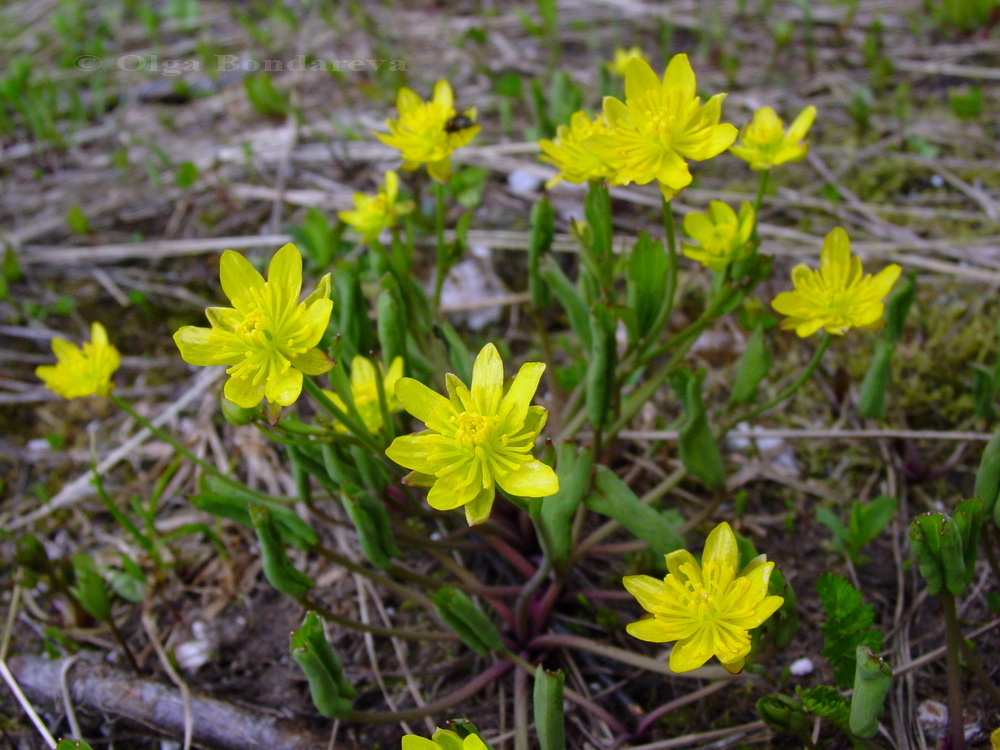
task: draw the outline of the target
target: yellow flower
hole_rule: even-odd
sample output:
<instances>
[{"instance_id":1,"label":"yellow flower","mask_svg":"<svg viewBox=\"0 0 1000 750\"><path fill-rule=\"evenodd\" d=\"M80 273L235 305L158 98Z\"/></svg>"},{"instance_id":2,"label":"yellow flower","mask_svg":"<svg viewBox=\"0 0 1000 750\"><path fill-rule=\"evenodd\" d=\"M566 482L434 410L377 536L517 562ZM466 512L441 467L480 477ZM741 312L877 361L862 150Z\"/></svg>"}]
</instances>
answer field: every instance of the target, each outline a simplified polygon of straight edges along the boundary
<instances>
[{"instance_id":1,"label":"yellow flower","mask_svg":"<svg viewBox=\"0 0 1000 750\"><path fill-rule=\"evenodd\" d=\"M379 404L377 380L378 374L376 368L370 360L359 355L352 359L350 381L353 402L369 432L375 433L383 429L382 411ZM404 364L402 357L397 356L392 362L383 379L383 384L387 405L390 413L400 412L403 408L395 394L395 384L402 377ZM323 390L330 400L342 410L347 412L347 407L339 396L332 391ZM339 423L335 426L338 431L346 432L347 428Z\"/></svg>"},{"instance_id":2,"label":"yellow flower","mask_svg":"<svg viewBox=\"0 0 1000 750\"><path fill-rule=\"evenodd\" d=\"M736 539L728 523L720 523L708 536L700 565L686 550L678 550L666 556L668 574L663 581L644 575L625 576L624 586L652 616L629 624L626 631L638 639L651 642L679 641L670 652L669 665L673 672L684 672L698 668L714 655L730 673L737 674L742 670L751 648L749 631L759 626L782 605L783 597L767 595L768 582L775 563L766 561L766 555L758 555L737 575L738 555Z\"/></svg>"},{"instance_id":3,"label":"yellow flower","mask_svg":"<svg viewBox=\"0 0 1000 750\"><path fill-rule=\"evenodd\" d=\"M476 111L473 107L459 114L455 109L453 91L447 80L440 80L435 84L433 98L425 103L418 95L408 88L401 88L397 97L398 119L389 118L386 123L390 133L386 134L375 132L375 136L384 143L401 151L404 170L416 170L422 164L426 164L431 177L440 182L446 182L451 174L450 157L453 151L468 144L481 128L475 123Z\"/></svg>"},{"instance_id":4,"label":"yellow flower","mask_svg":"<svg viewBox=\"0 0 1000 750\"><path fill-rule=\"evenodd\" d=\"M765 170L789 161L800 161L806 157L809 145L803 141L816 116L816 108L810 105L799 114L786 132L782 121L771 107L763 107L755 111L751 122L740 132L740 143L730 148L730 152L737 157L749 163L752 170L759 171Z\"/></svg>"},{"instance_id":5,"label":"yellow flower","mask_svg":"<svg viewBox=\"0 0 1000 750\"><path fill-rule=\"evenodd\" d=\"M875 275L864 276L860 258L851 255L849 237L842 228L837 227L825 237L820 257L820 269L814 271L805 264L798 264L792 271L794 291L778 293L771 305L778 312L789 317L782 321L781 329L794 330L801 337L810 336L821 328L830 333L841 335L852 327L883 328L884 299L901 273L900 265L891 264Z\"/></svg>"},{"instance_id":6,"label":"yellow flower","mask_svg":"<svg viewBox=\"0 0 1000 750\"><path fill-rule=\"evenodd\" d=\"M623 78L626 74L626 69L628 61L634 58L645 60L641 47L634 46L628 49L617 48L611 61L605 63L605 68L610 72Z\"/></svg>"},{"instance_id":7,"label":"yellow flower","mask_svg":"<svg viewBox=\"0 0 1000 750\"><path fill-rule=\"evenodd\" d=\"M487 746L478 735L470 734L463 739L454 731L438 729L433 735L433 739L428 739L414 735L403 735L401 746L402 750L488 750Z\"/></svg>"},{"instance_id":8,"label":"yellow flower","mask_svg":"<svg viewBox=\"0 0 1000 750\"><path fill-rule=\"evenodd\" d=\"M543 139L538 142L544 154L539 158L556 166L561 171L546 183L546 187L551 187L563 179L573 183L581 183L593 180L603 180L612 176L616 170L614 162L607 160L584 144L591 135L609 133L607 123L602 115L592 119L585 112L579 111L571 115L570 124L558 126L555 140Z\"/></svg>"},{"instance_id":9,"label":"yellow flower","mask_svg":"<svg viewBox=\"0 0 1000 750\"><path fill-rule=\"evenodd\" d=\"M685 158L696 161L712 158L728 148L737 137L737 129L731 124L719 122L724 94L716 94L703 105L696 93L696 78L686 55L680 53L672 58L661 81L647 62L639 58L630 59L625 68L625 103L613 97L604 97L604 112L610 131L608 135L592 135L586 144L605 160L621 164L612 179L613 184L622 185L632 183L645 184L657 179L665 199L670 199L693 181Z\"/></svg>"},{"instance_id":10,"label":"yellow flower","mask_svg":"<svg viewBox=\"0 0 1000 750\"><path fill-rule=\"evenodd\" d=\"M111 377L120 365L120 355L116 348L109 342L106 330L100 322L92 322L91 327L91 340L83 344L82 349L62 338L55 338L50 342L58 362L53 366L38 366L34 372L51 391L64 398L70 399L93 395L107 396L113 388Z\"/></svg>"},{"instance_id":11,"label":"yellow flower","mask_svg":"<svg viewBox=\"0 0 1000 750\"><path fill-rule=\"evenodd\" d=\"M733 262L747 257L752 250L751 238L753 231L755 214L752 206L745 201L742 205L739 215L728 205L719 201L712 201L708 212L704 214L692 212L686 215L682 224L685 231L697 244L682 244L683 254L712 270L722 270Z\"/></svg>"},{"instance_id":12,"label":"yellow flower","mask_svg":"<svg viewBox=\"0 0 1000 750\"><path fill-rule=\"evenodd\" d=\"M352 194L356 210L339 212L337 217L357 231L365 242L371 242L385 229L392 227L399 217L412 211L414 205L412 201L397 202L398 192L398 174L394 171L386 171L384 186L380 188L375 196L359 193Z\"/></svg>"},{"instance_id":13,"label":"yellow flower","mask_svg":"<svg viewBox=\"0 0 1000 750\"><path fill-rule=\"evenodd\" d=\"M241 254L226 249L221 258L220 275L222 288L234 307L210 307L205 310L212 328L183 326L173 336L184 361L197 366L226 365L230 377L224 388L225 397L242 408L256 407L264 397L273 405L286 406L295 402L301 392L303 375L319 375L333 367L330 359L316 347L326 329L332 309L330 274L325 275L311 294L299 303L302 278L302 258L296 246L290 243L280 248L270 260L267 282Z\"/></svg>"},{"instance_id":14,"label":"yellow flower","mask_svg":"<svg viewBox=\"0 0 1000 750\"><path fill-rule=\"evenodd\" d=\"M545 497L558 492L558 479L550 467L532 457L531 450L547 418L547 412L543 407L529 405L545 367L542 363L525 363L505 390L503 363L494 345L488 343L475 359L471 390L453 374L445 375L449 398L445 398L414 379L402 377L396 384L396 393L404 408L424 423L427 429L418 433L396 438L386 452L389 458L412 471L407 480L408 484L431 487L427 502L435 509L448 510L464 506L469 525L480 524L488 518L495 494L495 484L514 496Z\"/></svg>"}]
</instances>

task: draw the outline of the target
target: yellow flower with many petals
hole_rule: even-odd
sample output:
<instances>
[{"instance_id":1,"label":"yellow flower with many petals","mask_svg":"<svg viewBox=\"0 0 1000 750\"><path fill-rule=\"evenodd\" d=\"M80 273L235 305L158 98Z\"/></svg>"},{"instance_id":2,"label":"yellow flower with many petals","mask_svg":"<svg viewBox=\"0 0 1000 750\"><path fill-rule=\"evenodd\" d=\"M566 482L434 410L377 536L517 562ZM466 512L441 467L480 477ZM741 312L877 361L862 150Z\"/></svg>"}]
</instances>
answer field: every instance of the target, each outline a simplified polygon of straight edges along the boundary
<instances>
[{"instance_id":1,"label":"yellow flower with many petals","mask_svg":"<svg viewBox=\"0 0 1000 750\"><path fill-rule=\"evenodd\" d=\"M333 367L330 359L316 347L327 327L332 309L330 274L325 275L312 293L301 302L302 258L296 246L289 243L277 251L270 261L267 282L240 253L227 249L221 257L220 276L222 288L234 307L210 307L205 310L212 328L183 326L173 336L184 361L197 366L225 365L230 376L224 388L225 397L242 408L255 408L265 397L272 406L286 406L295 402L301 392L303 375L319 375Z\"/></svg>"},{"instance_id":2,"label":"yellow flower with many petals","mask_svg":"<svg viewBox=\"0 0 1000 750\"><path fill-rule=\"evenodd\" d=\"M449 398L445 398L414 379L402 377L396 384L396 393L405 410L425 423L427 430L396 438L386 452L393 461L413 471L407 478L408 484L430 487L428 502L435 509L448 510L464 506L469 525L480 524L488 518L495 494L495 484L513 496L544 497L557 493L559 485L554 471L530 454L548 416L544 407L530 404L545 367L543 363L525 363L505 390L503 364L495 345L487 344L475 359L471 390L453 374L445 375Z\"/></svg>"},{"instance_id":3,"label":"yellow flower with many petals","mask_svg":"<svg viewBox=\"0 0 1000 750\"><path fill-rule=\"evenodd\" d=\"M365 357L358 355L353 358L351 365L350 383L353 402L369 432L375 433L383 429L382 413L379 402L377 381L378 372L374 364ZM383 379L383 387L389 412L394 413L402 411L402 406L395 394L395 384L402 377L404 365L402 357L398 356L392 361ZM323 390L329 399L343 411L347 412L347 407L339 396L332 391ZM346 432L348 428L338 423L335 429Z\"/></svg>"},{"instance_id":4,"label":"yellow flower with many petals","mask_svg":"<svg viewBox=\"0 0 1000 750\"><path fill-rule=\"evenodd\" d=\"M53 351L57 358L57 364L36 367L35 373L51 391L64 398L70 399L94 395L107 396L113 388L112 376L120 365L120 355L116 348L110 343L104 325L94 321L91 325L91 340L79 348L65 339L55 337L51 343Z\"/></svg>"},{"instance_id":5,"label":"yellow flower with many petals","mask_svg":"<svg viewBox=\"0 0 1000 750\"><path fill-rule=\"evenodd\" d=\"M463 739L454 731L438 729L433 735L433 739L428 739L415 735L404 735L402 739L401 750L488 750L488 746L477 734L470 734Z\"/></svg>"},{"instance_id":6,"label":"yellow flower with many petals","mask_svg":"<svg viewBox=\"0 0 1000 750\"><path fill-rule=\"evenodd\" d=\"M722 270L735 261L748 257L753 248L751 240L754 226L755 213L750 203L744 202L738 215L731 207L721 201L711 201L709 210L705 214L693 212L686 215L683 222L684 231L698 244L681 243L683 254L712 270Z\"/></svg>"},{"instance_id":7,"label":"yellow flower with many petals","mask_svg":"<svg viewBox=\"0 0 1000 750\"><path fill-rule=\"evenodd\" d=\"M545 184L550 187L564 179L569 182L576 183L607 179L615 173L616 169L615 163L607 160L586 146L585 142L591 135L609 133L606 121L602 114L593 119L584 112L578 111L571 116L570 124L558 126L555 140L543 139L538 142L543 152L541 159L554 165L561 171Z\"/></svg>"},{"instance_id":8,"label":"yellow flower with many petals","mask_svg":"<svg viewBox=\"0 0 1000 750\"><path fill-rule=\"evenodd\" d=\"M771 107L763 107L755 111L752 120L740 133L740 142L729 149L732 154L749 163L752 170L759 171L765 170L789 161L800 161L805 158L808 152L808 145L804 139L816 116L816 108L810 104L798 115L786 132L782 121Z\"/></svg>"},{"instance_id":9,"label":"yellow flower with many petals","mask_svg":"<svg viewBox=\"0 0 1000 750\"><path fill-rule=\"evenodd\" d=\"M339 212L337 217L357 231L365 242L371 242L384 230L393 226L399 218L413 210L414 206L412 201L397 202L399 182L397 172L389 170L385 174L385 180L375 196L359 193L352 194L356 210Z\"/></svg>"},{"instance_id":10,"label":"yellow flower with many petals","mask_svg":"<svg viewBox=\"0 0 1000 750\"><path fill-rule=\"evenodd\" d=\"M778 293L771 305L780 314L788 316L781 324L782 329L795 331L802 338L810 336L821 328L829 333L840 335L853 327L880 328L884 326L884 300L901 273L900 265L891 264L875 275L864 276L860 258L851 255L848 234L838 226L825 237L820 257L820 270L814 270L805 264L798 264L792 271L794 291Z\"/></svg>"},{"instance_id":11,"label":"yellow flower with many petals","mask_svg":"<svg viewBox=\"0 0 1000 750\"><path fill-rule=\"evenodd\" d=\"M766 561L766 555L759 555L737 574L739 555L735 536L728 523L720 523L708 536L700 564L688 551L678 550L666 556L668 575L662 581L646 575L625 576L624 586L652 616L629 624L626 632L641 640L660 643L678 640L670 653L669 666L673 672L686 672L699 667L715 655L729 672L735 674L742 670L751 648L749 631L761 625L783 604L783 597L768 595L768 582L775 563Z\"/></svg>"},{"instance_id":12,"label":"yellow flower with many petals","mask_svg":"<svg viewBox=\"0 0 1000 750\"><path fill-rule=\"evenodd\" d=\"M628 62L634 58L645 60L641 47L634 46L628 49L617 48L611 61L605 63L605 68L610 72L621 77L625 76Z\"/></svg>"},{"instance_id":13,"label":"yellow flower with many petals","mask_svg":"<svg viewBox=\"0 0 1000 750\"><path fill-rule=\"evenodd\" d=\"M375 136L384 143L400 151L403 159L403 169L413 170L426 163L430 177L440 182L446 182L451 175L450 156L455 150L468 144L481 128L476 122L476 110L472 107L459 114L455 109L453 91L447 80L439 80L434 87L433 99L425 102L409 88L401 88L397 96L398 119L389 118L386 123L390 134L374 132Z\"/></svg>"},{"instance_id":14,"label":"yellow flower with many petals","mask_svg":"<svg viewBox=\"0 0 1000 750\"><path fill-rule=\"evenodd\" d=\"M712 96L703 106L696 92L696 78L686 55L680 53L672 58L661 80L644 59L632 58L626 65L624 103L613 97L604 97L604 112L610 131L608 135L593 135L586 144L606 161L620 165L612 179L613 184L622 185L631 183L646 184L657 179L665 199L671 199L693 180L686 159L700 161L712 158L728 148L737 137L737 129L731 124L719 122L725 93Z\"/></svg>"}]
</instances>

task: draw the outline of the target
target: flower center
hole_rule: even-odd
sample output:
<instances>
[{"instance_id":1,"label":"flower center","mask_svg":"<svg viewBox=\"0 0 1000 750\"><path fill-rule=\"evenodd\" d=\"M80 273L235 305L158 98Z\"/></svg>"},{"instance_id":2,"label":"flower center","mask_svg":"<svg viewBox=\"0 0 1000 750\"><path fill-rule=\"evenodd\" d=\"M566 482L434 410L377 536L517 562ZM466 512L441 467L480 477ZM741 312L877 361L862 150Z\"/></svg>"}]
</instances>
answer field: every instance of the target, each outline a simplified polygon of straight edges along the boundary
<instances>
[{"instance_id":1,"label":"flower center","mask_svg":"<svg viewBox=\"0 0 1000 750\"><path fill-rule=\"evenodd\" d=\"M724 254L728 252L734 243L736 232L736 227L730 223L723 225L717 225L713 227L711 235L706 238L705 249L714 254Z\"/></svg>"},{"instance_id":2,"label":"flower center","mask_svg":"<svg viewBox=\"0 0 1000 750\"><path fill-rule=\"evenodd\" d=\"M486 417L476 413L464 412L457 418L457 439L463 446L477 446L483 444L489 437L497 421L496 417Z\"/></svg>"},{"instance_id":3,"label":"flower center","mask_svg":"<svg viewBox=\"0 0 1000 750\"><path fill-rule=\"evenodd\" d=\"M267 337L266 329L267 325L267 320L265 314L257 308L248 314L235 330L236 335L248 344L255 345L266 343Z\"/></svg>"},{"instance_id":4,"label":"flower center","mask_svg":"<svg viewBox=\"0 0 1000 750\"><path fill-rule=\"evenodd\" d=\"M360 408L371 403L378 401L377 385L373 382L371 383L366 383L353 387L353 397L356 407Z\"/></svg>"}]
</instances>

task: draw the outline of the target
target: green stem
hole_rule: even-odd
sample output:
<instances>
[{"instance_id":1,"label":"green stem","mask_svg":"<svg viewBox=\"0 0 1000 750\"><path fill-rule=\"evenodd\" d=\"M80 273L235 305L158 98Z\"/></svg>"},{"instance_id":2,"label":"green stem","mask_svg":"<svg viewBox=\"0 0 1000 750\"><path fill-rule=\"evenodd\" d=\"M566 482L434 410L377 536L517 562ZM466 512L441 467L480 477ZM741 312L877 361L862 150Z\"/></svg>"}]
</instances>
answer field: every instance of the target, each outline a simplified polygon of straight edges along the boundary
<instances>
[{"instance_id":1,"label":"green stem","mask_svg":"<svg viewBox=\"0 0 1000 750\"><path fill-rule=\"evenodd\" d=\"M662 206L663 222L666 239L666 249L668 256L668 267L666 289L665 288L666 303L664 307L664 324L668 321L673 309L677 285L678 269L676 234L672 206L670 201L664 200Z\"/></svg>"},{"instance_id":2,"label":"green stem","mask_svg":"<svg viewBox=\"0 0 1000 750\"><path fill-rule=\"evenodd\" d=\"M168 443L178 452L206 471L232 483L230 478L213 465L196 456L173 436L152 424L149 420L137 413L129 404L113 393L109 393L109 399L136 421L161 440Z\"/></svg>"},{"instance_id":3,"label":"green stem","mask_svg":"<svg viewBox=\"0 0 1000 750\"><path fill-rule=\"evenodd\" d=\"M824 337L809 363L799 376L776 396L763 404L741 415L722 430L723 436L738 423L751 420L769 410L794 394L812 375L832 341L833 335L826 331Z\"/></svg>"},{"instance_id":4,"label":"green stem","mask_svg":"<svg viewBox=\"0 0 1000 750\"><path fill-rule=\"evenodd\" d=\"M960 667L960 656L962 636L957 619L954 594L946 590L941 590L940 597L945 616L946 636L946 644L949 730L951 741L951 750L965 750L964 719Z\"/></svg>"},{"instance_id":5,"label":"green stem","mask_svg":"<svg viewBox=\"0 0 1000 750\"><path fill-rule=\"evenodd\" d=\"M336 614L306 595L299 603L307 609L315 611L325 620L332 624L358 631L370 633L376 635L414 640L453 641L459 640L457 635L449 633L425 633L364 624Z\"/></svg>"},{"instance_id":6,"label":"green stem","mask_svg":"<svg viewBox=\"0 0 1000 750\"><path fill-rule=\"evenodd\" d=\"M436 271L433 298L433 312L436 316L440 306L440 298L445 276L446 252L444 241L444 209L445 185L435 180L433 183L435 191L435 224L437 244L436 253Z\"/></svg>"},{"instance_id":7,"label":"green stem","mask_svg":"<svg viewBox=\"0 0 1000 750\"><path fill-rule=\"evenodd\" d=\"M313 397L322 408L347 427L364 446L370 449L380 458L384 456L383 448L367 430L364 425L359 423L332 402L319 385L309 377L303 377L303 388Z\"/></svg>"},{"instance_id":8,"label":"green stem","mask_svg":"<svg viewBox=\"0 0 1000 750\"><path fill-rule=\"evenodd\" d=\"M414 721L424 717L442 713L473 696L481 690L496 683L498 679L513 668L511 661L503 660L497 662L462 687L435 702L416 708L401 711L385 712L352 711L345 721L353 723L376 724L394 724L405 721Z\"/></svg>"},{"instance_id":9,"label":"green stem","mask_svg":"<svg viewBox=\"0 0 1000 750\"><path fill-rule=\"evenodd\" d=\"M757 240L757 228L759 224L759 214L763 199L769 183L770 173L770 169L762 171L756 195L753 206L755 214L754 223L753 238Z\"/></svg>"}]
</instances>

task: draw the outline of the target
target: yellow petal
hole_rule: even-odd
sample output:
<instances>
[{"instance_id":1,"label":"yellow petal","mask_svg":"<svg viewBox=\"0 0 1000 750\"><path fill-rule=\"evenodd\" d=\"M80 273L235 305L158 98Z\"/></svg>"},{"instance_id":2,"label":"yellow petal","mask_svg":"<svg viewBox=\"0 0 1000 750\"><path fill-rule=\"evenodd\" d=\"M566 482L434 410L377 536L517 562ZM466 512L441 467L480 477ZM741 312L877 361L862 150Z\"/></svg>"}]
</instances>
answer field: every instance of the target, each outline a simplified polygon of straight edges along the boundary
<instances>
[{"instance_id":1,"label":"yellow petal","mask_svg":"<svg viewBox=\"0 0 1000 750\"><path fill-rule=\"evenodd\" d=\"M523 464L517 469L503 476L497 476L496 481L505 491L514 495L525 497L547 497L555 494L559 489L559 484L557 476L551 467L536 459L531 459Z\"/></svg>"},{"instance_id":2,"label":"yellow petal","mask_svg":"<svg viewBox=\"0 0 1000 750\"><path fill-rule=\"evenodd\" d=\"M671 652L669 660L669 666L672 671L679 673L690 671L703 666L706 661L711 658L711 654L707 654L700 652L694 647L693 642L697 636L697 635L682 640L675 644Z\"/></svg>"},{"instance_id":3,"label":"yellow petal","mask_svg":"<svg viewBox=\"0 0 1000 750\"><path fill-rule=\"evenodd\" d=\"M673 640L669 627L655 618L649 617L626 625L626 632L630 635L640 640L648 642L661 643Z\"/></svg>"},{"instance_id":4,"label":"yellow petal","mask_svg":"<svg viewBox=\"0 0 1000 750\"><path fill-rule=\"evenodd\" d=\"M469 526L478 525L488 520L495 497L495 489L491 486L480 490L480 491L474 499L467 503L464 507L467 522Z\"/></svg>"},{"instance_id":5,"label":"yellow petal","mask_svg":"<svg viewBox=\"0 0 1000 750\"><path fill-rule=\"evenodd\" d=\"M728 662L722 661L723 667L731 674L739 674L745 668L746 656L742 656Z\"/></svg>"},{"instance_id":6,"label":"yellow petal","mask_svg":"<svg viewBox=\"0 0 1000 750\"><path fill-rule=\"evenodd\" d=\"M839 269L850 264L851 257L850 252L850 240L845 230L840 227L836 227L828 233L824 239L820 257L821 265L821 270L839 271Z\"/></svg>"},{"instance_id":7,"label":"yellow petal","mask_svg":"<svg viewBox=\"0 0 1000 750\"><path fill-rule=\"evenodd\" d=\"M735 572L738 566L738 549L735 536L728 523L722 521L708 536L702 558L702 567L711 562L715 562L721 565L727 565Z\"/></svg>"},{"instance_id":8,"label":"yellow petal","mask_svg":"<svg viewBox=\"0 0 1000 750\"><path fill-rule=\"evenodd\" d=\"M497 349L492 343L488 343L479 353L474 363L473 369L471 393L480 415L496 415L502 395L504 376L503 364Z\"/></svg>"},{"instance_id":9,"label":"yellow petal","mask_svg":"<svg viewBox=\"0 0 1000 750\"><path fill-rule=\"evenodd\" d=\"M290 366L285 371L267 378L265 385L265 396L270 402L284 406L290 405L296 401L301 392L303 379L303 372Z\"/></svg>"},{"instance_id":10,"label":"yellow petal","mask_svg":"<svg viewBox=\"0 0 1000 750\"><path fill-rule=\"evenodd\" d=\"M415 735L405 735L402 737L401 750L441 750L440 746L431 740Z\"/></svg>"},{"instance_id":11,"label":"yellow petal","mask_svg":"<svg viewBox=\"0 0 1000 750\"><path fill-rule=\"evenodd\" d=\"M692 565L696 570L701 566L689 551L681 549L670 553L665 556L666 564L669 573L675 576L682 584L687 582L688 576L681 569L686 565Z\"/></svg>"},{"instance_id":12,"label":"yellow petal","mask_svg":"<svg viewBox=\"0 0 1000 750\"><path fill-rule=\"evenodd\" d=\"M666 613L668 604L673 598L669 586L663 581L647 575L632 575L623 577L623 585L629 593L635 596L642 608L651 613Z\"/></svg>"},{"instance_id":13,"label":"yellow petal","mask_svg":"<svg viewBox=\"0 0 1000 750\"><path fill-rule=\"evenodd\" d=\"M474 501L483 489L480 483L475 481L466 483L465 478L468 468L467 464L460 464L456 469L443 476L438 478L428 494L428 505L437 510L450 510Z\"/></svg>"},{"instance_id":14,"label":"yellow petal","mask_svg":"<svg viewBox=\"0 0 1000 750\"><path fill-rule=\"evenodd\" d=\"M224 250L220 260L220 280L224 292L236 309L245 315L250 309L250 303L254 298L254 294L262 291L265 283L263 278L244 256L232 250Z\"/></svg>"},{"instance_id":15,"label":"yellow petal","mask_svg":"<svg viewBox=\"0 0 1000 750\"><path fill-rule=\"evenodd\" d=\"M521 366L511 385L502 399L498 414L501 420L501 427L511 431L518 431L523 424L531 402L537 389L541 377L545 369L545 363L529 362Z\"/></svg>"},{"instance_id":16,"label":"yellow petal","mask_svg":"<svg viewBox=\"0 0 1000 750\"><path fill-rule=\"evenodd\" d=\"M264 397L264 383L254 385L250 378L231 376L225 385L224 394L226 398L242 408L252 408L258 406Z\"/></svg>"},{"instance_id":17,"label":"yellow petal","mask_svg":"<svg viewBox=\"0 0 1000 750\"><path fill-rule=\"evenodd\" d=\"M458 416L450 401L421 383L411 378L404 377L398 380L395 387L396 395L406 411L426 424L434 421L435 417L450 416Z\"/></svg>"},{"instance_id":18,"label":"yellow petal","mask_svg":"<svg viewBox=\"0 0 1000 750\"><path fill-rule=\"evenodd\" d=\"M447 109L453 109L454 105L454 97L452 88L449 82L445 79L441 79L436 82L433 93L433 102Z\"/></svg>"},{"instance_id":19,"label":"yellow petal","mask_svg":"<svg viewBox=\"0 0 1000 750\"><path fill-rule=\"evenodd\" d=\"M235 335L221 330L189 326L185 326L174 332L173 339L180 352L182 359L189 364L200 366L225 365L234 365L244 360L243 352L246 348Z\"/></svg>"},{"instance_id":20,"label":"yellow petal","mask_svg":"<svg viewBox=\"0 0 1000 750\"><path fill-rule=\"evenodd\" d=\"M625 66L625 91L626 101L632 100L657 93L661 87L661 81L647 61L640 58L631 58Z\"/></svg>"},{"instance_id":21,"label":"yellow petal","mask_svg":"<svg viewBox=\"0 0 1000 750\"><path fill-rule=\"evenodd\" d=\"M291 359L292 366L307 375L314 376L320 375L332 369L334 363L324 352L317 348L313 348Z\"/></svg>"},{"instance_id":22,"label":"yellow petal","mask_svg":"<svg viewBox=\"0 0 1000 750\"><path fill-rule=\"evenodd\" d=\"M681 96L684 100L692 99L697 95L695 75L686 54L677 54L670 61L664 73L664 87L680 90Z\"/></svg>"},{"instance_id":23,"label":"yellow petal","mask_svg":"<svg viewBox=\"0 0 1000 750\"><path fill-rule=\"evenodd\" d=\"M404 467L415 471L421 474L434 475L448 464L448 460L437 457L441 454L440 436L430 431L423 431L419 433L397 437L386 450L386 454L391 460Z\"/></svg>"},{"instance_id":24,"label":"yellow petal","mask_svg":"<svg viewBox=\"0 0 1000 750\"><path fill-rule=\"evenodd\" d=\"M786 141L793 143L797 143L803 140L814 121L816 116L816 107L810 104L797 116L790 126L786 135Z\"/></svg>"},{"instance_id":25,"label":"yellow petal","mask_svg":"<svg viewBox=\"0 0 1000 750\"><path fill-rule=\"evenodd\" d=\"M268 282L281 288L284 295L284 300L286 304L297 302L301 291L302 275L302 255L293 243L286 243L273 256L268 267Z\"/></svg>"}]
</instances>

